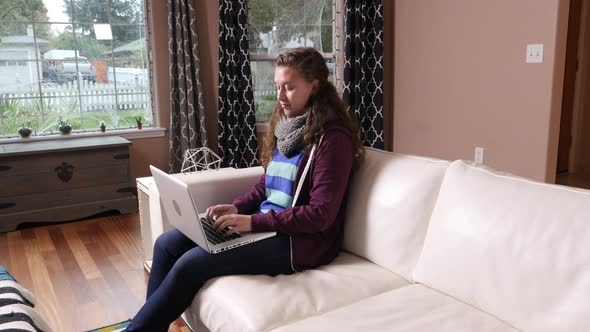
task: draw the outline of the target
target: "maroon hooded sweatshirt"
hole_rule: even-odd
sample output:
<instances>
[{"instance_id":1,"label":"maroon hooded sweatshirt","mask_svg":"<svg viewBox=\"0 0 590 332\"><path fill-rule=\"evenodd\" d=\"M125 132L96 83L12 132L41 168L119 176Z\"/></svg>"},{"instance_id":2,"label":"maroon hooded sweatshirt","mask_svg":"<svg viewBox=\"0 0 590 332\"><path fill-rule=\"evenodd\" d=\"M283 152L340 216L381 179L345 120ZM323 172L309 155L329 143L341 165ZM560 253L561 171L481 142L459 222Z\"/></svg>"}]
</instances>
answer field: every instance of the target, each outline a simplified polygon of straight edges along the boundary
<instances>
[{"instance_id":1,"label":"maroon hooded sweatshirt","mask_svg":"<svg viewBox=\"0 0 590 332\"><path fill-rule=\"evenodd\" d=\"M329 263L336 257L340 249L343 235L344 217L346 209L346 198L350 180L353 170L355 151L350 132L345 128L332 124L325 124L324 129L324 136L319 146L316 147L310 168L305 179L300 179L311 152L311 146L306 148L304 155L298 169L294 187L294 192L300 181L304 181L295 207L289 208L279 212L272 210L264 214L252 214L252 232L274 231L291 236L291 263L294 271L300 271ZM259 211L260 205L266 198L265 189L265 173L255 185L245 194L235 199L233 203L237 208L240 214L251 214Z\"/></svg>"}]
</instances>

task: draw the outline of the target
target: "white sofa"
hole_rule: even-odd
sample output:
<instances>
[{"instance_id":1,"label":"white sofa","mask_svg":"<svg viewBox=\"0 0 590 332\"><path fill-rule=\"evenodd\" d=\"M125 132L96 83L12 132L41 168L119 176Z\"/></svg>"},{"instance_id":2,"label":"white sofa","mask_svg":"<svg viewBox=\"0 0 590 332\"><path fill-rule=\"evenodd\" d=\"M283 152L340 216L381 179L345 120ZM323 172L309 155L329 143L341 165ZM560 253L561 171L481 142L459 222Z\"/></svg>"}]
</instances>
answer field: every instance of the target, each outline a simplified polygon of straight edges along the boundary
<instances>
[{"instance_id":1,"label":"white sofa","mask_svg":"<svg viewBox=\"0 0 590 332\"><path fill-rule=\"evenodd\" d=\"M329 265L288 276L229 276L211 280L197 295L183 318L196 331L274 331L278 332L313 331L464 331L491 332L518 331L577 332L590 331L590 191L540 183L497 172L463 161L450 162L391 153L368 149L365 161L355 175L351 187L342 253ZM246 190L247 184L255 182L262 168L221 172L216 176L194 174L190 176L191 187L200 205L225 202ZM152 220L163 217L151 216Z\"/></svg>"}]
</instances>

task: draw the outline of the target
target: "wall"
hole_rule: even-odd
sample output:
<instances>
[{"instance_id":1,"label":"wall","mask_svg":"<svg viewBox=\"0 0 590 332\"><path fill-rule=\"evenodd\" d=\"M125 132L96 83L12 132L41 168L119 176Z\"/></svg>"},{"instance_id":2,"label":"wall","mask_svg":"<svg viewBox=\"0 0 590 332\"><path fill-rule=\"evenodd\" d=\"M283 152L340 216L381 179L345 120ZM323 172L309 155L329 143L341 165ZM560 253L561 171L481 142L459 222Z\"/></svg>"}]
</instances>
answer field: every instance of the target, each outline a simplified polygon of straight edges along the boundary
<instances>
[{"instance_id":1,"label":"wall","mask_svg":"<svg viewBox=\"0 0 590 332\"><path fill-rule=\"evenodd\" d=\"M150 176L149 165L151 164L168 171L168 150L170 107L169 93L170 89L168 39L167 6L166 1L152 0L152 44L154 63L153 82L155 114L160 127L167 129L166 136L161 138L138 139L132 140L131 153L131 174L133 178L146 176ZM192 0L197 16L197 33L199 40L200 71L207 122L208 138L210 147L217 147L217 79L218 66L217 62L218 42L218 0Z\"/></svg>"},{"instance_id":2,"label":"wall","mask_svg":"<svg viewBox=\"0 0 590 332\"><path fill-rule=\"evenodd\" d=\"M498 169L542 181L554 182L565 51L568 0L498 0L494 1L476 0L396 0L394 12L395 52L393 142L394 151L450 159L473 159L475 145L485 147L484 163ZM526 44L543 43L545 47L544 64L524 64Z\"/></svg>"}]
</instances>

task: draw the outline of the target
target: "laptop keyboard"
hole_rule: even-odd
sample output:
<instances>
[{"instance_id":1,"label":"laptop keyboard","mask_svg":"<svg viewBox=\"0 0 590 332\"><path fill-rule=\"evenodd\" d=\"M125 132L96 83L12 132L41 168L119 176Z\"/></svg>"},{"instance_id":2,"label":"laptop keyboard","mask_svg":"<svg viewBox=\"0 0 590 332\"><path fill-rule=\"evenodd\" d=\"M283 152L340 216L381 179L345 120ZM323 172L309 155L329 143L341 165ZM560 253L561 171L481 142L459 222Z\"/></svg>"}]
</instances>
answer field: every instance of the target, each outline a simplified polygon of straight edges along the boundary
<instances>
[{"instance_id":1,"label":"laptop keyboard","mask_svg":"<svg viewBox=\"0 0 590 332\"><path fill-rule=\"evenodd\" d=\"M210 242L214 244L218 244L235 239L239 238L242 236L235 233L229 236L224 236L224 232L230 229L226 228L222 231L214 229L212 225L208 220L204 218L200 218L201 223L205 232L207 238Z\"/></svg>"}]
</instances>

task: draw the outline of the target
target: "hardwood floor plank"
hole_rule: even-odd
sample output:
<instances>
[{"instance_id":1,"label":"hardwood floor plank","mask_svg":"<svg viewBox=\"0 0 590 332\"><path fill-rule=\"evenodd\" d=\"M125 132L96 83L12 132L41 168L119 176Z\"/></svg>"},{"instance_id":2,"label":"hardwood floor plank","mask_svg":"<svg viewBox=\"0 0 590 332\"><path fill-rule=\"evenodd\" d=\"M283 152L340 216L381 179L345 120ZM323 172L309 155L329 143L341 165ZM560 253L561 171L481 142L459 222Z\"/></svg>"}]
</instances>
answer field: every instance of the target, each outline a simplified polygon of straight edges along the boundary
<instances>
[{"instance_id":1,"label":"hardwood floor plank","mask_svg":"<svg viewBox=\"0 0 590 332\"><path fill-rule=\"evenodd\" d=\"M32 288L33 284L31 278L30 273L26 259L23 255L24 251L24 241L22 238L21 234L18 230L17 232L11 232L7 233L7 237L10 259L10 269L9 271L14 278L26 288Z\"/></svg>"},{"instance_id":2,"label":"hardwood floor plank","mask_svg":"<svg viewBox=\"0 0 590 332\"><path fill-rule=\"evenodd\" d=\"M42 315L52 327L54 331L81 331L77 329L78 314L77 309L79 303L76 294L78 290L71 281L71 275L65 272L62 262L57 251L46 251L42 252L43 259L47 268L49 279L52 283L52 287L55 293L55 297L51 298L51 296L45 295L51 303L46 304L56 308L56 311L48 313L43 311ZM34 296L39 296L41 292L45 292L45 290L36 290L38 293Z\"/></svg>"},{"instance_id":3,"label":"hardwood floor plank","mask_svg":"<svg viewBox=\"0 0 590 332\"><path fill-rule=\"evenodd\" d=\"M100 271L91 257L86 248L82 242L79 236L77 229L79 227L62 227L62 231L75 258L86 280L98 278L102 276Z\"/></svg>"},{"instance_id":4,"label":"hardwood floor plank","mask_svg":"<svg viewBox=\"0 0 590 332\"><path fill-rule=\"evenodd\" d=\"M127 267L124 269L119 269L120 272L132 270L138 270L142 268L142 263L141 258L140 249L135 250L133 237L141 236L138 234L131 234L129 230L117 223L116 220L109 219L100 223L100 226L105 233L109 235L112 243L117 249L120 254L112 257L119 257L124 262ZM118 264L117 268L121 268L122 266ZM129 220L130 223L135 221Z\"/></svg>"},{"instance_id":5,"label":"hardwood floor plank","mask_svg":"<svg viewBox=\"0 0 590 332\"><path fill-rule=\"evenodd\" d=\"M53 286L52 280L49 275L46 264L47 262L44 258L39 246L37 246L35 237L28 239L24 244L26 258L31 275L33 285L29 290L33 292L36 300L36 307L43 317L53 318L54 317L59 317L57 305L58 301ZM59 322L53 319L48 319L48 323L52 326L59 327Z\"/></svg>"},{"instance_id":6,"label":"hardwood floor plank","mask_svg":"<svg viewBox=\"0 0 590 332\"><path fill-rule=\"evenodd\" d=\"M33 229L25 229L21 231L21 235L24 241L25 240L34 240L36 237L34 232Z\"/></svg>"},{"instance_id":7,"label":"hardwood floor plank","mask_svg":"<svg viewBox=\"0 0 590 332\"><path fill-rule=\"evenodd\" d=\"M49 229L49 234L56 249L59 259L62 264L64 273L68 274L71 285L76 290L76 296L79 304L91 302L95 300L94 294L92 293L84 275L62 231L61 228L56 227Z\"/></svg>"},{"instance_id":8,"label":"hardwood floor plank","mask_svg":"<svg viewBox=\"0 0 590 332\"><path fill-rule=\"evenodd\" d=\"M33 229L35 233L35 242L40 252L52 251L56 250L51 239L49 235L48 228L46 227L35 227L37 228L33 228Z\"/></svg>"},{"instance_id":9,"label":"hardwood floor plank","mask_svg":"<svg viewBox=\"0 0 590 332\"><path fill-rule=\"evenodd\" d=\"M134 316L141 306L135 297L128 288L123 277L122 277L102 250L102 247L96 243L93 242L85 244L90 254L101 271L104 279L111 289L112 293L117 297L112 300L123 304L125 314L130 317Z\"/></svg>"},{"instance_id":10,"label":"hardwood floor plank","mask_svg":"<svg viewBox=\"0 0 590 332\"><path fill-rule=\"evenodd\" d=\"M111 235L113 236L116 234L107 235L100 225L104 223L109 223L108 219L100 219L100 223L98 220L96 222L88 224L88 229L87 238L98 244L102 249L103 253L108 256L119 255L121 253L115 244L113 243Z\"/></svg>"}]
</instances>

